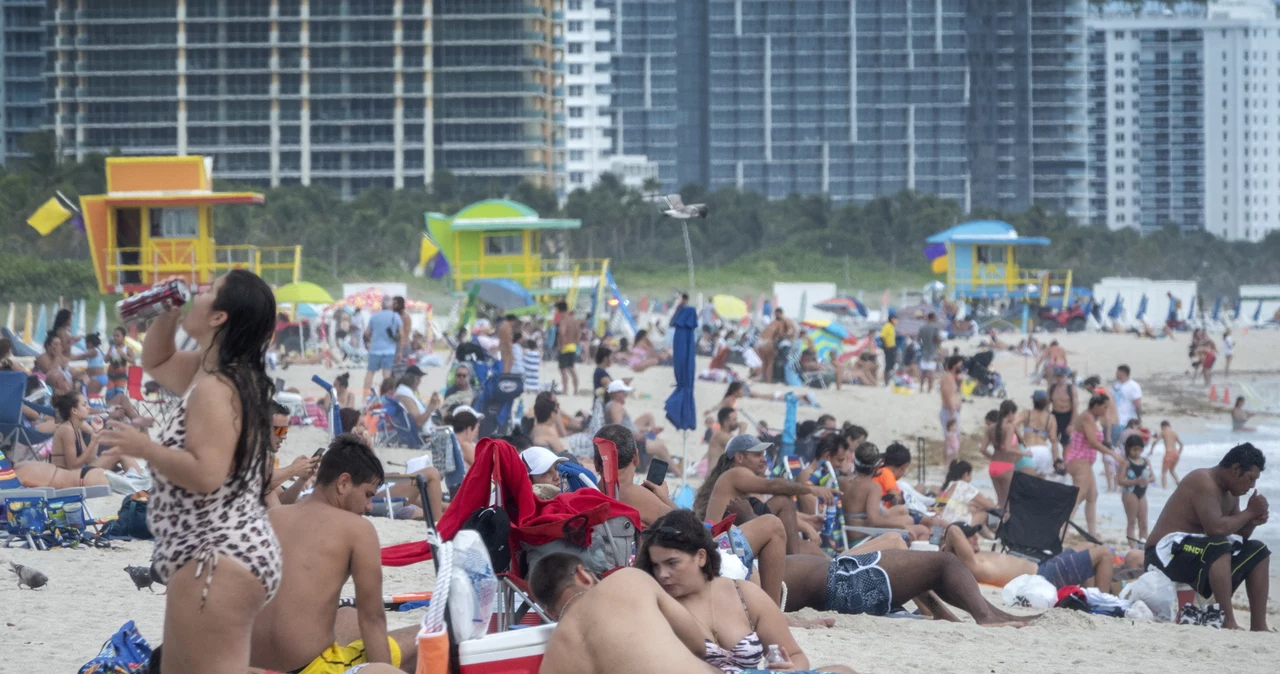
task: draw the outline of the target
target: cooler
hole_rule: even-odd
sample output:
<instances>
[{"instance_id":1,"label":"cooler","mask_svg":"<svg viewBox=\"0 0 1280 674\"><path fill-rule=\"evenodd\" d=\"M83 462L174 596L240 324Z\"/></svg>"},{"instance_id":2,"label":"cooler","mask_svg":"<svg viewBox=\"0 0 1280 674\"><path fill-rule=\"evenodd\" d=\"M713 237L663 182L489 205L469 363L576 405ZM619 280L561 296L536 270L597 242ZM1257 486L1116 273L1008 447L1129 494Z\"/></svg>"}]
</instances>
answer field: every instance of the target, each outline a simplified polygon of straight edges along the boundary
<instances>
[{"instance_id":1,"label":"cooler","mask_svg":"<svg viewBox=\"0 0 1280 674\"><path fill-rule=\"evenodd\" d=\"M481 638L465 641L459 644L459 660L461 674L538 674L547 644L556 625L550 624L487 635Z\"/></svg>"}]
</instances>

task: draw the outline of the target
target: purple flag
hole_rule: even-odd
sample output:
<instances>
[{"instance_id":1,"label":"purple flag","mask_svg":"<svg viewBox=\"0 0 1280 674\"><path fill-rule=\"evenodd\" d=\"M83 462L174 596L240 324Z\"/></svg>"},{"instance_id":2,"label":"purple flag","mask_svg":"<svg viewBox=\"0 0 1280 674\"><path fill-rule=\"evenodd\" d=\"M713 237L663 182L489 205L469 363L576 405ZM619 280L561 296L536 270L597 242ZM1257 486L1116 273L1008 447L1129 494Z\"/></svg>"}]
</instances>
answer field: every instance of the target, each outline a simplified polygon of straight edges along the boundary
<instances>
[{"instance_id":1,"label":"purple flag","mask_svg":"<svg viewBox=\"0 0 1280 674\"><path fill-rule=\"evenodd\" d=\"M926 258L931 261L946 255L946 244L938 244L928 244L925 246L924 253Z\"/></svg>"},{"instance_id":2,"label":"purple flag","mask_svg":"<svg viewBox=\"0 0 1280 674\"><path fill-rule=\"evenodd\" d=\"M75 213L70 220L70 221L80 233L85 233L85 225L83 217L80 213Z\"/></svg>"}]
</instances>

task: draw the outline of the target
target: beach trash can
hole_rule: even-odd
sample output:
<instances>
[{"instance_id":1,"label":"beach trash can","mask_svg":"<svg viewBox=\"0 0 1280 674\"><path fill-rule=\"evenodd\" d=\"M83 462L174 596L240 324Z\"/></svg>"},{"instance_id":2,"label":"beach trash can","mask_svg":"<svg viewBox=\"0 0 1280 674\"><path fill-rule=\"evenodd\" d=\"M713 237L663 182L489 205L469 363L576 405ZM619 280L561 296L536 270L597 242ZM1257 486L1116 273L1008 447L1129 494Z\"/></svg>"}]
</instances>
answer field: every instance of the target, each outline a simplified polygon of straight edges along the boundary
<instances>
[{"instance_id":1,"label":"beach trash can","mask_svg":"<svg viewBox=\"0 0 1280 674\"><path fill-rule=\"evenodd\" d=\"M551 624L508 631L489 635L460 643L458 647L460 670L462 674L537 674L555 625Z\"/></svg>"}]
</instances>

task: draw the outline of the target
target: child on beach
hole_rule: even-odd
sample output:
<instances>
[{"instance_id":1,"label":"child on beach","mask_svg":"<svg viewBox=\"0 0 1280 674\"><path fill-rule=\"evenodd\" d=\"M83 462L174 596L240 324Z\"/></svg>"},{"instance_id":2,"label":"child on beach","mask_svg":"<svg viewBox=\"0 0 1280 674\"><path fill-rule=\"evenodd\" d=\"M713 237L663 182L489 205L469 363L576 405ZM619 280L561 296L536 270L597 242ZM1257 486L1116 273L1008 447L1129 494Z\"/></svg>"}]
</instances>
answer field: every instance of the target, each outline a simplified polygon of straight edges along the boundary
<instances>
[{"instance_id":1,"label":"child on beach","mask_svg":"<svg viewBox=\"0 0 1280 674\"><path fill-rule=\"evenodd\" d=\"M1152 442L1146 456L1150 456L1157 442L1162 442L1164 447L1164 454L1161 475L1161 485L1162 489L1166 488L1167 482L1166 477L1171 475L1176 488L1180 481L1175 471L1176 466L1179 460L1183 445L1177 433L1173 431L1171 424L1166 420L1161 422L1160 433L1152 438Z\"/></svg>"},{"instance_id":2,"label":"child on beach","mask_svg":"<svg viewBox=\"0 0 1280 674\"><path fill-rule=\"evenodd\" d=\"M1127 536L1132 544L1144 545L1148 534L1146 489L1155 480L1153 471L1149 471L1150 465L1142 456L1144 443L1140 435L1133 435L1125 440L1124 447L1126 459L1123 475L1117 476L1117 480L1122 489L1122 498L1127 520ZM1135 539L1135 528L1138 535Z\"/></svg>"},{"instance_id":3,"label":"child on beach","mask_svg":"<svg viewBox=\"0 0 1280 674\"><path fill-rule=\"evenodd\" d=\"M945 461L948 465L959 457L960 449L960 437L955 418L947 420L944 445Z\"/></svg>"}]
</instances>

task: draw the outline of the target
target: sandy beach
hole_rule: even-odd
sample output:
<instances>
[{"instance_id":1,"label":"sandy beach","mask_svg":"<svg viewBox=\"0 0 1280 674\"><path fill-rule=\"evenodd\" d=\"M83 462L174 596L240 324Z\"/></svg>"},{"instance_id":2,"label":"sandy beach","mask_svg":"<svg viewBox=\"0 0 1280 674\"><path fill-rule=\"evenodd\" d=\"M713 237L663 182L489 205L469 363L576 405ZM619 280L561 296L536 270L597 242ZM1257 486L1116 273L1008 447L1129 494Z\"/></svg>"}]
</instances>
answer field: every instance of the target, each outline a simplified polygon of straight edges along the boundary
<instances>
[{"instance_id":1,"label":"sandy beach","mask_svg":"<svg viewBox=\"0 0 1280 674\"><path fill-rule=\"evenodd\" d=\"M1274 672L1280 652L1280 634L1223 633L1209 628L1142 623L1053 609L1026 629L982 629L973 624L840 616L834 629L796 630L797 639L814 665L844 663L862 672L918 671L987 674L993 672L1184 671L1229 669L1236 672ZM164 596L136 590L123 567L149 564L151 542L124 542L109 550L82 549L49 551L0 550L0 637L7 646L0 672L75 672L124 621L135 620L143 635L154 644L161 640ZM1273 462L1280 462L1280 418L1262 413L1252 421L1261 430L1251 436L1230 433L1227 404L1209 402L1205 385L1188 385L1187 334L1172 340L1138 340L1133 335L1081 334L1061 336L1074 368L1082 375L1097 374L1110 381L1118 364L1127 363L1144 391L1145 424L1153 428L1169 419L1188 446L1179 471L1212 465L1236 441L1254 440ZM917 436L927 439L928 482L940 483L942 470L937 395L898 395L885 388L858 387L814 392L822 408L800 407L800 420L828 413L868 428L871 440L882 447L897 439L915 450ZM1238 335L1231 379L1216 377L1217 393L1255 391L1250 408L1275 410L1280 401L1266 399L1280 378L1272 356L1280 350L1280 331L1252 331ZM636 397L627 404L632 415L652 411L658 418L673 382L670 368L655 368L635 375ZM1024 409L1036 387L1026 375L1034 363L1014 354L998 354L994 366L1005 378L1009 396ZM433 581L430 563L384 570L384 588L387 593L429 589ZM1100 493L1098 522L1109 543L1125 552L1123 511L1118 493ZM964 454L974 458L982 416L999 402L979 397L963 407ZM280 453L283 464L326 443L325 430L295 427ZM383 545L420 540L425 532L421 523L373 519ZM47 572L50 585L38 591L18 589L6 569L10 560ZM319 373L330 378L342 371L296 366L277 374L308 396L320 393L309 377ZM741 405L754 418L780 427L784 408L782 403L748 398ZM1280 504L1280 463L1271 464L1259 482L1260 491ZM699 382L696 389L698 408L703 411L719 400L725 386ZM118 510L121 496L91 501L92 512L100 518ZM1169 492L1156 485L1149 492L1152 525ZM1257 537L1280 546L1279 518L1258 529ZM418 623L422 611L389 614L389 628ZM1276 566L1272 563L1271 611L1273 627L1280 621ZM694 462L706 452L700 434L688 434L688 456ZM570 412L589 407L590 397L562 396L561 407ZM429 369L423 392L444 386L445 369ZM379 449L385 462L401 464L414 453L407 450ZM678 454L681 437L671 428L662 435ZM980 470L974 484L990 492L985 470ZM589 383L591 367L581 364L578 376ZM965 354L972 354L977 342L958 342ZM554 363L544 363L543 380L554 375ZM614 377L629 375L623 367L615 367ZM644 644L637 644L635 657L644 657ZM1242 587L1234 604L1244 607ZM363 381L363 372L353 371L353 381ZM986 589L998 604L998 590ZM755 391L777 390L758 384Z\"/></svg>"}]
</instances>

